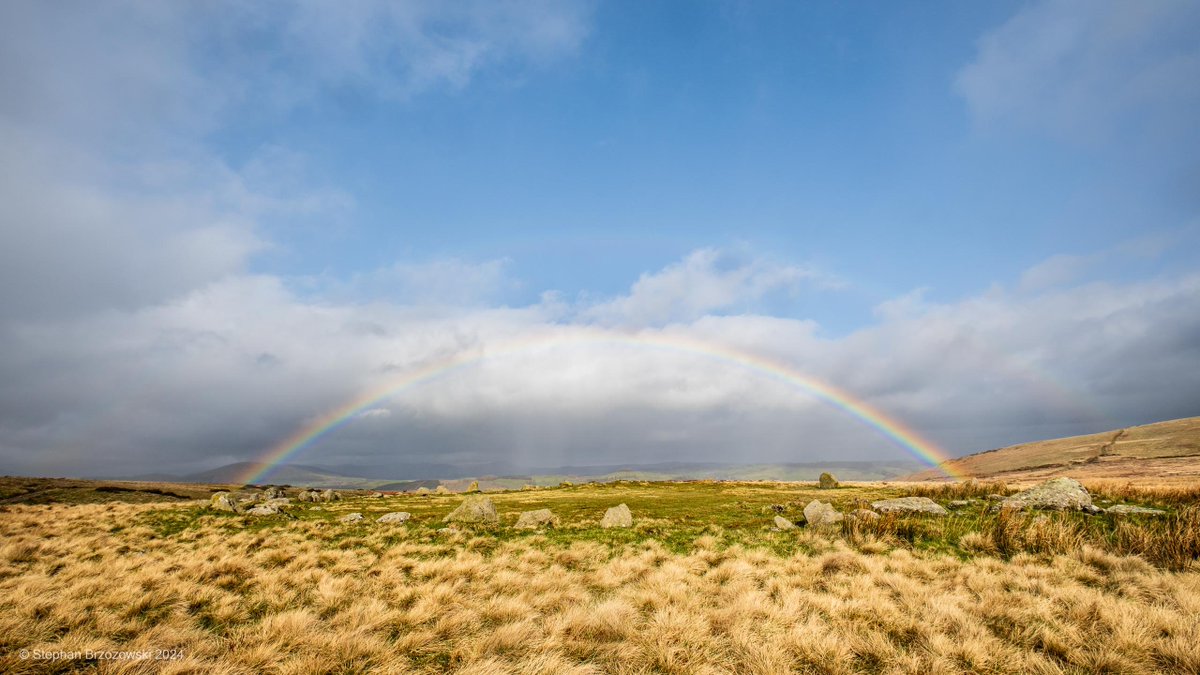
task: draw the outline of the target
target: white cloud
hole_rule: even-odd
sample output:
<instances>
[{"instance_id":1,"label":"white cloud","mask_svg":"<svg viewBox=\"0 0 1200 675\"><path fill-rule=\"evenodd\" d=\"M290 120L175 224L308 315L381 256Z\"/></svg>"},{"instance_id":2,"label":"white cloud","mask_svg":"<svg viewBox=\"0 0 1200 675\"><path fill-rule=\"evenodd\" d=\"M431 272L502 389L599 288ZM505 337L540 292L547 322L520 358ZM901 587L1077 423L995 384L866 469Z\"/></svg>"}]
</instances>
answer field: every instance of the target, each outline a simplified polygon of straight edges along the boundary
<instances>
[{"instance_id":1,"label":"white cloud","mask_svg":"<svg viewBox=\"0 0 1200 675\"><path fill-rule=\"evenodd\" d=\"M1010 124L1074 140L1102 141L1122 125L1133 123L1145 125L1144 134L1154 127L1170 127L1176 134L1194 127L1191 112L1200 101L1200 44L1194 39L1200 24L1200 6L1186 0L1163 0L1152 2L1124 2L1120 0L1044 0L1031 4L1001 26L981 38L977 58L958 73L956 88L966 99L976 120L985 125Z\"/></svg>"},{"instance_id":2,"label":"white cloud","mask_svg":"<svg viewBox=\"0 0 1200 675\"><path fill-rule=\"evenodd\" d=\"M806 267L778 263L762 257L746 260L717 249L701 249L692 252L681 261L654 273L643 274L626 295L593 305L582 311L583 317L606 324L654 325L676 321L689 321L714 311L744 308L774 292L795 292L805 283L827 288L837 282Z\"/></svg>"},{"instance_id":3,"label":"white cloud","mask_svg":"<svg viewBox=\"0 0 1200 675\"><path fill-rule=\"evenodd\" d=\"M322 440L303 460L312 463L401 463L438 457L445 461L500 461L539 465L667 460L800 461L816 457L900 457L903 453L863 424L778 379L687 347L698 343L771 360L842 389L892 414L955 451L976 450L1022 439L1195 413L1190 403L1200 398L1192 367L1200 355L1200 276L1153 278L1134 283L1067 285L1018 292L999 288L949 304L924 300L902 312L881 312L874 324L841 338L819 337L814 322L753 314L710 315L659 327L605 326L583 318L569 320L539 304L512 308L480 306L433 314L397 302L345 303L304 299L272 277L232 275L166 303L135 309L27 320L0 333L0 447L0 463L18 470L66 472L93 470L86 457L102 456L113 471L142 471L256 457L303 423L365 392L392 386L398 391L362 413L371 424L346 425ZM409 387L410 378L431 369L439 373Z\"/></svg>"}]
</instances>

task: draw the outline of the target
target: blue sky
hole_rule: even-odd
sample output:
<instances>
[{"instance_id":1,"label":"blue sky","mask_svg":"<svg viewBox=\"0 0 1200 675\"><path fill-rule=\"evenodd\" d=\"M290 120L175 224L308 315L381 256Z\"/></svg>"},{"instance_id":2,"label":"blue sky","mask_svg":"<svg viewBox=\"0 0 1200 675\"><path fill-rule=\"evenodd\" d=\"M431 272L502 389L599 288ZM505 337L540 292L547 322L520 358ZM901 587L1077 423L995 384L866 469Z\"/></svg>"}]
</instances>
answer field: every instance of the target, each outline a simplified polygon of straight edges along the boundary
<instances>
[{"instance_id":1,"label":"blue sky","mask_svg":"<svg viewBox=\"0 0 1200 675\"><path fill-rule=\"evenodd\" d=\"M0 13L0 380L0 466L27 472L80 471L96 448L118 472L152 464L180 471L254 458L298 426L395 372L518 337L576 334L680 336L779 360L882 409L955 454L1036 438L1198 413L1200 354L1200 124L1200 10L1195 3L1079 1L877 3L363 2L348 5L282 1L266 3L5 3ZM387 467L432 458L520 465L727 458L757 461L892 457L898 449L826 409L693 362L662 363L647 354L613 367L610 353L537 354L394 401L319 447L306 461ZM682 382L697 389L686 405L668 394Z\"/></svg>"}]
</instances>

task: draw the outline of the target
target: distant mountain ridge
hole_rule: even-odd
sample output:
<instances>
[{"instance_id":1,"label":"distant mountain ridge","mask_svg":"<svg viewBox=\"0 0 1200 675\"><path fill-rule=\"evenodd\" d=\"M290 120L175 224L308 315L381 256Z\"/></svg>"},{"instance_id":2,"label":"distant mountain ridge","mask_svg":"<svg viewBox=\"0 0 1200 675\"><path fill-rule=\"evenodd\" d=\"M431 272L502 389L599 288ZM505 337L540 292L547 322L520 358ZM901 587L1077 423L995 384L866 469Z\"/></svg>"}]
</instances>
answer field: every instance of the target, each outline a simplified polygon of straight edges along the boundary
<instances>
[{"instance_id":1,"label":"distant mountain ridge","mask_svg":"<svg viewBox=\"0 0 1200 675\"><path fill-rule=\"evenodd\" d=\"M832 472L843 480L885 480L911 473L922 466L915 461L890 460L886 461L832 461L826 462L745 464L666 462L650 464L621 464L538 468L527 472L465 475L462 469L447 472L440 476L429 476L427 472L432 465L417 465L421 468L411 474L374 477L350 475L345 469L304 465L282 465L272 468L263 478L263 483L313 487L354 489L406 490L443 484L450 486L466 485L476 479L484 489L513 489L527 484L555 485L563 481L660 480L714 479L799 481L814 480L824 471ZM157 473L128 479L174 482L224 484L241 482L245 476L260 473L267 465L250 462L240 462L181 476Z\"/></svg>"}]
</instances>

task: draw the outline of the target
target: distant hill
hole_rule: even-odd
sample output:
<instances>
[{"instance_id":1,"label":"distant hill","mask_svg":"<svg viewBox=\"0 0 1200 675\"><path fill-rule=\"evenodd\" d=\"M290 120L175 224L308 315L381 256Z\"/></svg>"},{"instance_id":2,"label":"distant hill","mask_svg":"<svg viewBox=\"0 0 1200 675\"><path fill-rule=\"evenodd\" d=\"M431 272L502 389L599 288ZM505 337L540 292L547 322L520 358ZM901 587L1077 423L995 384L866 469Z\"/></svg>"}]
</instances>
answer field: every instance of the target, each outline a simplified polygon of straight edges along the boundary
<instances>
[{"instance_id":1,"label":"distant hill","mask_svg":"<svg viewBox=\"0 0 1200 675\"><path fill-rule=\"evenodd\" d=\"M942 465L954 473L980 478L997 478L1016 481L1042 479L1059 475L1069 475L1077 478L1154 480L1160 482L1188 482L1200 479L1200 417L1191 417L1085 435L1025 443L978 453L946 462ZM911 480L933 480L943 477L938 470L925 470L907 477Z\"/></svg>"},{"instance_id":2,"label":"distant hill","mask_svg":"<svg viewBox=\"0 0 1200 675\"><path fill-rule=\"evenodd\" d=\"M326 468L300 465L282 465L272 470L265 481L274 484L284 484L302 486L319 486L354 488L361 487L370 487L381 481L343 475L335 470ZM177 482L226 484L239 482L246 476L262 470L266 466L260 463L238 462L210 470L172 478Z\"/></svg>"},{"instance_id":3,"label":"distant hill","mask_svg":"<svg viewBox=\"0 0 1200 675\"><path fill-rule=\"evenodd\" d=\"M911 473L921 467L919 463L903 460L870 462L833 461L829 462L736 465L732 464L674 462L643 465L607 465L538 468L528 473L500 475L488 474L465 475L459 470L432 477L427 474L429 467L422 465L418 472L397 471L393 474L369 477L352 475L335 468L295 465L282 465L273 469L264 479L264 483L311 487L407 491L422 486L433 488L442 483L451 489L464 489L474 480L478 480L483 489L517 489L525 485L556 485L563 481L574 482L628 480L654 481L703 479L813 481L824 471L832 472L841 480L856 481L887 480ZM131 479L213 484L239 483L242 478L264 468L263 464L241 462L183 476L159 474L152 476L136 476Z\"/></svg>"}]
</instances>

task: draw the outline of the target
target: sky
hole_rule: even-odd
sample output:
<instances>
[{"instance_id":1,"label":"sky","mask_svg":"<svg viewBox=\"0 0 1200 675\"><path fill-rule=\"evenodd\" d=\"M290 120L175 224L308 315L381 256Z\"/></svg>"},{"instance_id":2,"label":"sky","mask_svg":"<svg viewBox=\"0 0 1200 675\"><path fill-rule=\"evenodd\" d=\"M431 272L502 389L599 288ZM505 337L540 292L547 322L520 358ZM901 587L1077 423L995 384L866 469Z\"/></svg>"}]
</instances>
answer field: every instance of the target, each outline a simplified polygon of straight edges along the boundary
<instances>
[{"instance_id":1,"label":"sky","mask_svg":"<svg viewBox=\"0 0 1200 675\"><path fill-rule=\"evenodd\" d=\"M12 2L0 3L0 473L85 476L191 472L261 458L294 434L369 392L393 391L290 457L294 462L393 474L420 463L519 468L679 461L752 463L911 458L895 441L808 390L737 363L755 359L843 392L953 456L1025 441L1200 414L1200 4L1186 1L1034 0L1027 2L343 2ZM646 345L704 344L737 360ZM414 374L460 361L466 365L407 387Z\"/></svg>"}]
</instances>

